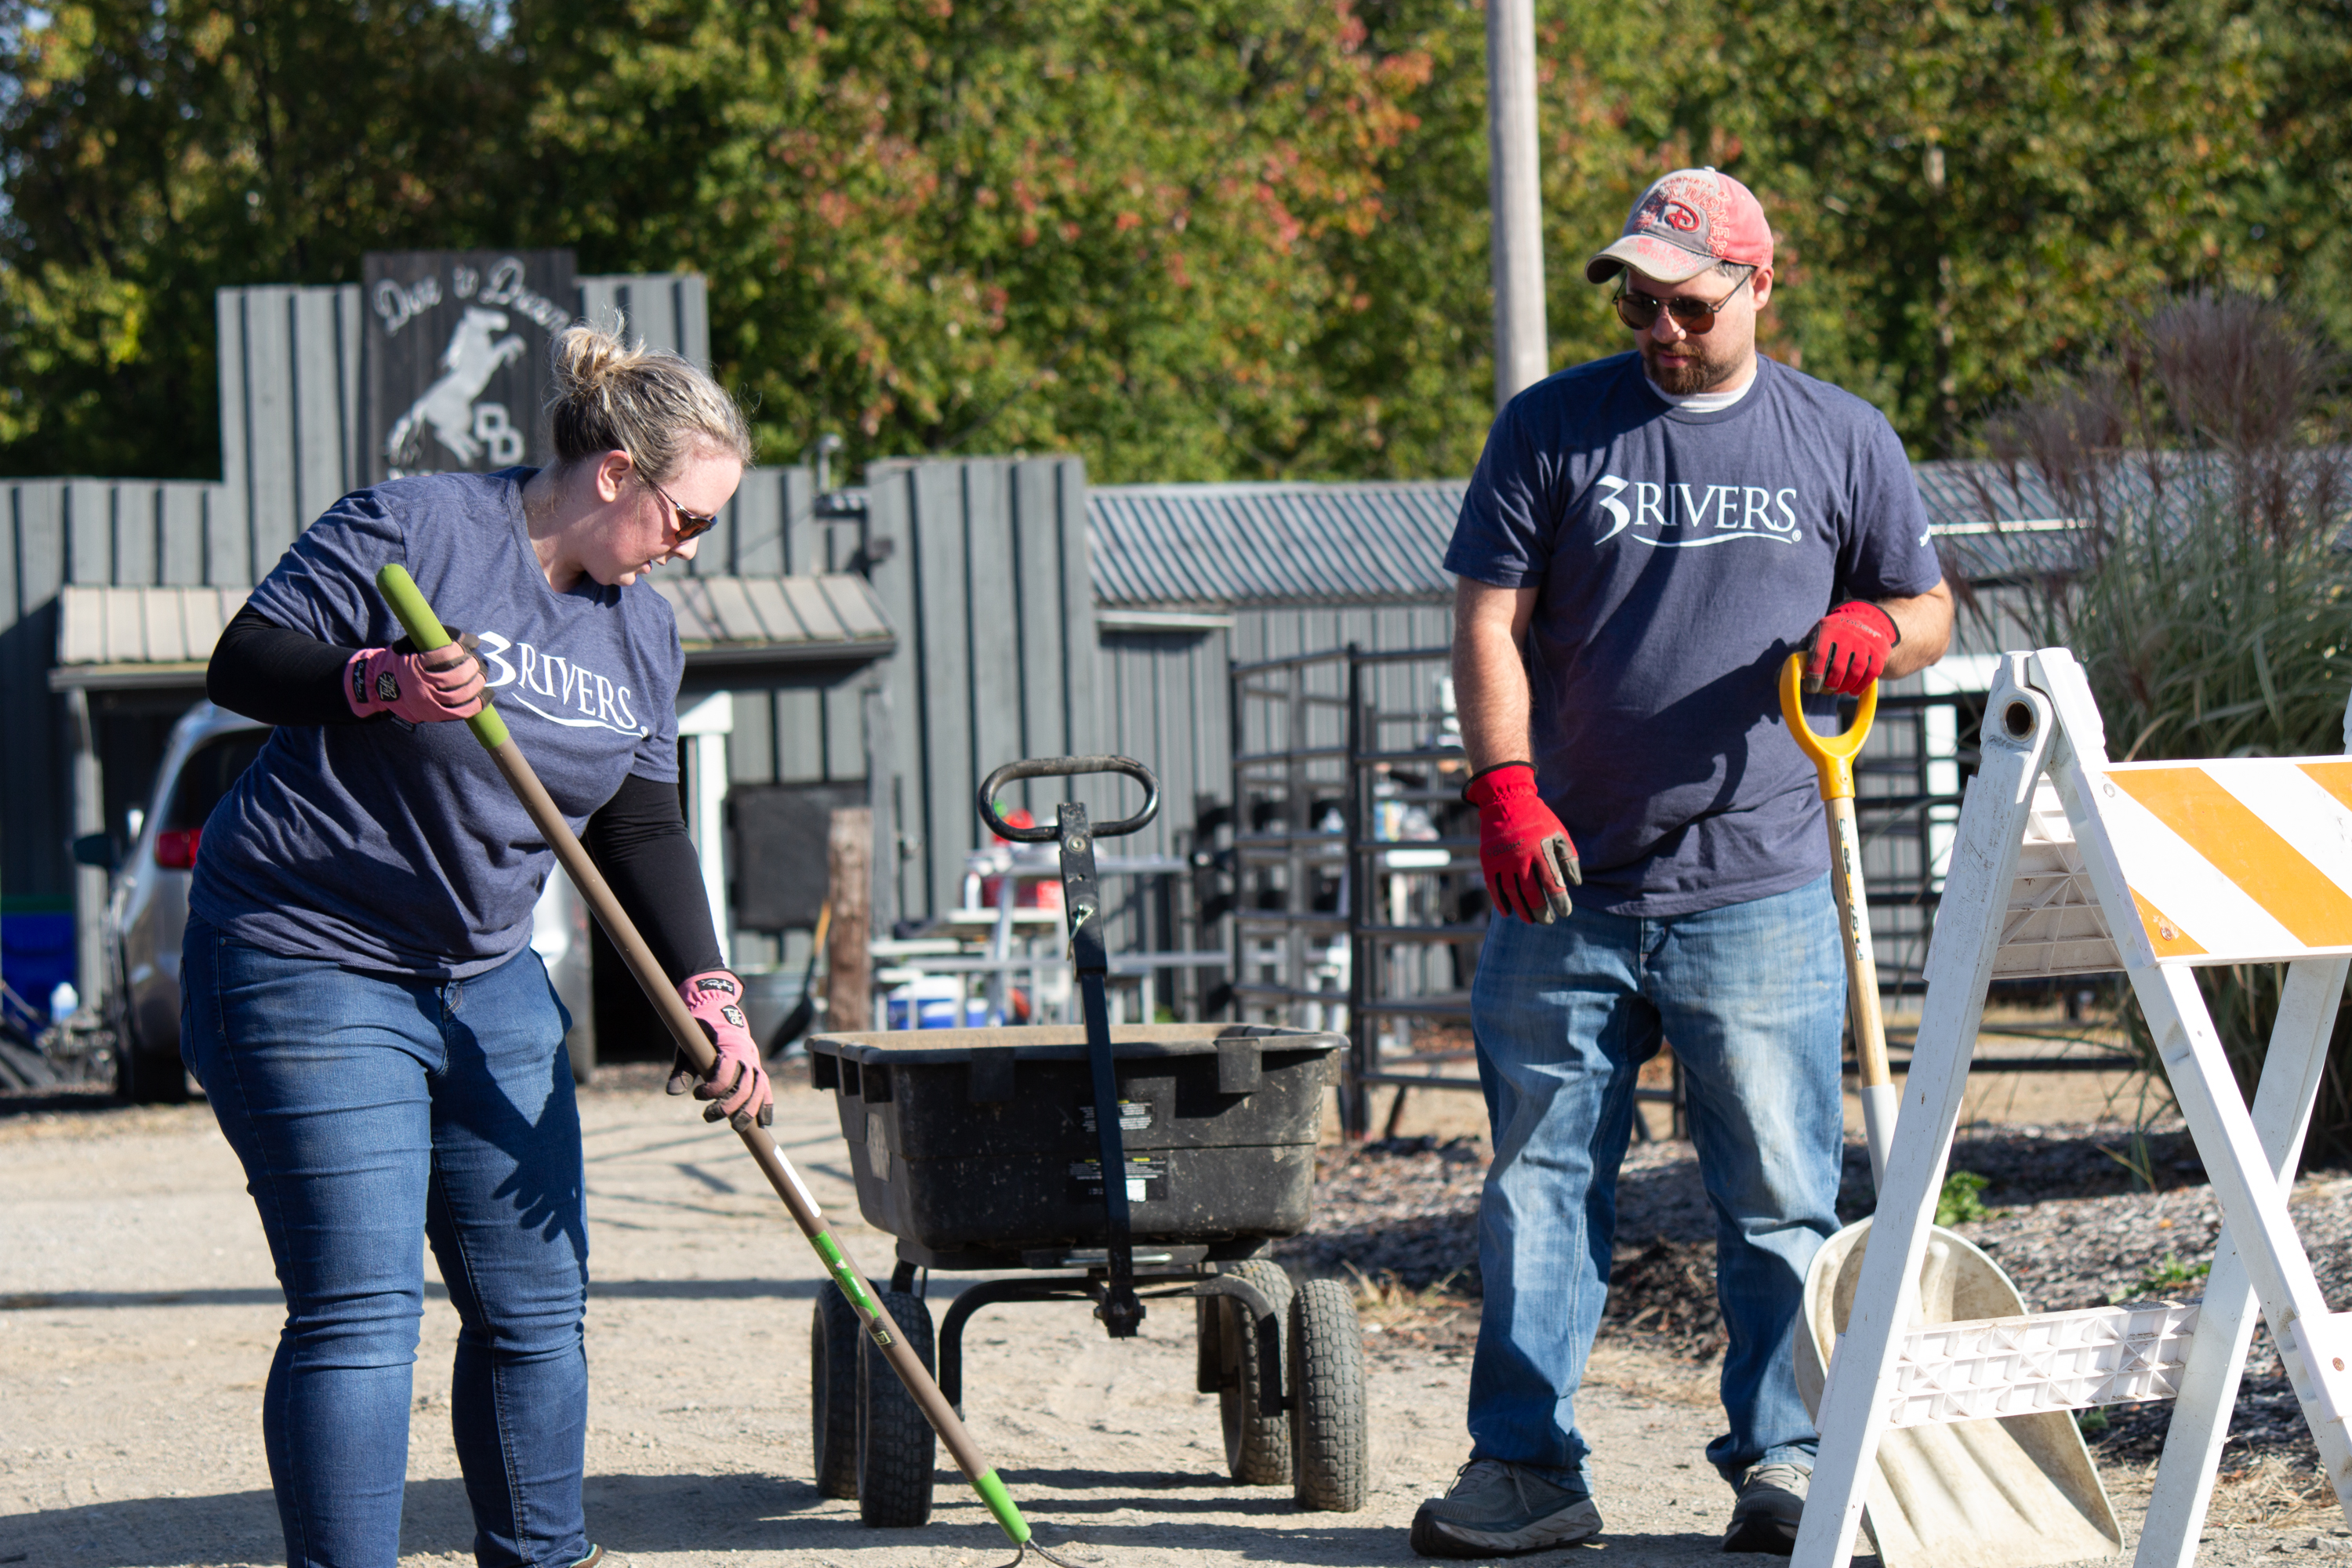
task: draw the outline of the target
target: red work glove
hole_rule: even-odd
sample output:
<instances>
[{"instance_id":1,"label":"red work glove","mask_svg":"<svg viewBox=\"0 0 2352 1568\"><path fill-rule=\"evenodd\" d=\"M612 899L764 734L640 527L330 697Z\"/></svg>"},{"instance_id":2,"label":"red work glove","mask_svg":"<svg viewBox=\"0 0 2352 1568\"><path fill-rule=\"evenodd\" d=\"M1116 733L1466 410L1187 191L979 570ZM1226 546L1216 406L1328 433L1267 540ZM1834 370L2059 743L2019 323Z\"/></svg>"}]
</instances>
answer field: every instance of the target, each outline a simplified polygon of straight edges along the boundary
<instances>
[{"instance_id":1,"label":"red work glove","mask_svg":"<svg viewBox=\"0 0 2352 1568\"><path fill-rule=\"evenodd\" d=\"M384 712L414 724L467 719L481 710L485 689L483 669L473 650L479 643L473 636L445 627L453 642L430 653L418 653L408 637L390 648L362 648L345 665L344 697L355 716L364 720Z\"/></svg>"},{"instance_id":2,"label":"red work glove","mask_svg":"<svg viewBox=\"0 0 2352 1568\"><path fill-rule=\"evenodd\" d=\"M1480 862L1493 904L1502 910L1531 923L1550 923L1573 912L1567 886L1582 882L1578 854L1562 824L1537 794L1534 766L1522 761L1499 764L1475 774L1464 790L1464 799L1480 809Z\"/></svg>"},{"instance_id":3,"label":"red work glove","mask_svg":"<svg viewBox=\"0 0 2352 1568\"><path fill-rule=\"evenodd\" d=\"M1807 689L1858 696L1883 673L1889 654L1900 642L1900 631L1890 613L1872 602L1853 599L1835 607L1818 623L1807 643L1811 656L1806 671Z\"/></svg>"},{"instance_id":4,"label":"red work glove","mask_svg":"<svg viewBox=\"0 0 2352 1568\"><path fill-rule=\"evenodd\" d=\"M740 980L722 968L693 975L678 984L679 994L714 1047L718 1058L709 1075L698 1075L680 1051L666 1089L671 1095L685 1093L690 1085L696 1098L712 1102L703 1113L707 1122L727 1118L738 1131L772 1124L772 1089L740 1004Z\"/></svg>"}]
</instances>

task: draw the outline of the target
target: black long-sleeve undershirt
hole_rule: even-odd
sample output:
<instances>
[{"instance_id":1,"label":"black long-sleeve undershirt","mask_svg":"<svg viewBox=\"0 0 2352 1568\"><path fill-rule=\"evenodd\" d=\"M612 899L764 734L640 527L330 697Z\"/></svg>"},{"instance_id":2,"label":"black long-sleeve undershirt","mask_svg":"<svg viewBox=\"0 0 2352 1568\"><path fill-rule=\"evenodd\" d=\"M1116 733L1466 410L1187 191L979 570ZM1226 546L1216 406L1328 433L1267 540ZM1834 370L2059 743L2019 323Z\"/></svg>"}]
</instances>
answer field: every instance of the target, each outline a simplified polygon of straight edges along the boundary
<instances>
[{"instance_id":1,"label":"black long-sleeve undershirt","mask_svg":"<svg viewBox=\"0 0 2352 1568\"><path fill-rule=\"evenodd\" d=\"M215 705L270 725L313 725L364 722L352 711L342 686L345 667L357 649L341 647L270 622L247 603L222 631L207 668L206 693Z\"/></svg>"},{"instance_id":2,"label":"black long-sleeve undershirt","mask_svg":"<svg viewBox=\"0 0 2352 1568\"><path fill-rule=\"evenodd\" d=\"M672 982L722 965L696 851L687 833L677 784L630 774L609 800L591 816L581 837L622 905ZM343 669L354 652L270 622L248 604L223 630L207 668L207 694L216 705L270 725L389 722L382 717L363 721L353 715L342 692Z\"/></svg>"},{"instance_id":3,"label":"black long-sleeve undershirt","mask_svg":"<svg viewBox=\"0 0 2352 1568\"><path fill-rule=\"evenodd\" d=\"M589 817L583 841L655 956L673 983L723 965L697 854L686 829L677 784L630 774L608 803Z\"/></svg>"}]
</instances>

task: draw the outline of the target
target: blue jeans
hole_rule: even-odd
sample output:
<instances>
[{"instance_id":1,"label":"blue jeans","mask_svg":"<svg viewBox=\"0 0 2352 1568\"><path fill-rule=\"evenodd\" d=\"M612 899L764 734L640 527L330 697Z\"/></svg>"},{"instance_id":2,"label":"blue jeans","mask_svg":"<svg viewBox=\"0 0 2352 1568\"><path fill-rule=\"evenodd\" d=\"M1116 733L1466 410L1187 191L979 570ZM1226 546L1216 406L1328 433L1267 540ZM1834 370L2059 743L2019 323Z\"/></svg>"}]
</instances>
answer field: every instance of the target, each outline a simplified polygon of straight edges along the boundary
<instances>
[{"instance_id":1,"label":"blue jeans","mask_svg":"<svg viewBox=\"0 0 2352 1568\"><path fill-rule=\"evenodd\" d=\"M1484 944L1473 990L1473 1028L1495 1149L1480 1206L1479 1246L1485 1296L1468 1403L1475 1456L1528 1465L1560 1479L1579 1474L1590 1447L1575 1426L1574 1399L1603 1310L1614 1237L1616 1181L1631 1132L1637 1068L1668 1038L1683 1070L1691 1131L1717 1230L1717 1290L1729 1338L1720 1391L1731 1430L1707 1446L1707 1458L1730 1480L1753 1463L1790 1460L1810 1467L1817 1436L1795 1385L1792 1357L1803 1275L1821 1242L1833 1231L1843 1155L1842 1034L1845 985L1834 904L1825 878L1793 891L1686 916L1643 918L1584 911L1548 927L1497 916Z\"/></svg>"},{"instance_id":2,"label":"blue jeans","mask_svg":"<svg viewBox=\"0 0 2352 1568\"><path fill-rule=\"evenodd\" d=\"M413 1377L423 1299L423 1243L428 1239L459 1318L451 1420L484 1568L557 1568L586 1555L582 1489L586 1409L584 1172L577 1110L562 1040L568 1022L533 952L462 983L408 982L263 952L191 917L184 939L182 1050L247 1173L289 1307L262 1406L265 1442L290 1565L389 1568L397 1561Z\"/></svg>"}]
</instances>

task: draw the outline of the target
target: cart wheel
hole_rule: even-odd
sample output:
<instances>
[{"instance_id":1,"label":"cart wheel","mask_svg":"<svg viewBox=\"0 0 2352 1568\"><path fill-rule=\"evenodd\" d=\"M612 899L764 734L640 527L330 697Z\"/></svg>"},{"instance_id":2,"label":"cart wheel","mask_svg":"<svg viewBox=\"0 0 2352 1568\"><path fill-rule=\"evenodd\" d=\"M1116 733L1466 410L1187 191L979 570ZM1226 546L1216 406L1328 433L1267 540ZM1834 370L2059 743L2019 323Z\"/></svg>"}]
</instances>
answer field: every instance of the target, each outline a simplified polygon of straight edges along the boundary
<instances>
[{"instance_id":1,"label":"cart wheel","mask_svg":"<svg viewBox=\"0 0 2352 1568\"><path fill-rule=\"evenodd\" d=\"M813 1316L811 1343L812 1430L816 1488L824 1497L846 1500L856 1497L857 1367L862 1331L857 1315L838 1287L828 1279L818 1289Z\"/></svg>"},{"instance_id":2,"label":"cart wheel","mask_svg":"<svg viewBox=\"0 0 2352 1568\"><path fill-rule=\"evenodd\" d=\"M1243 1485L1278 1485L1292 1479L1291 1430L1284 1415L1261 1415L1255 1406L1256 1370L1259 1364L1257 1326L1242 1302L1227 1296L1203 1299L1216 1313L1219 1326L1218 1394L1229 1475ZM1244 1260L1223 1270L1253 1286L1270 1301L1277 1326L1287 1321L1293 1291L1289 1277L1277 1263L1263 1258Z\"/></svg>"},{"instance_id":3,"label":"cart wheel","mask_svg":"<svg viewBox=\"0 0 2352 1568\"><path fill-rule=\"evenodd\" d=\"M1365 1507L1369 1489L1366 1401L1360 1328L1351 1294L1340 1281L1320 1279L1300 1285L1288 1305L1287 1384L1291 1444L1296 1461L1294 1494L1301 1509L1352 1512Z\"/></svg>"},{"instance_id":4,"label":"cart wheel","mask_svg":"<svg viewBox=\"0 0 2352 1568\"><path fill-rule=\"evenodd\" d=\"M856 1489L862 1522L873 1528L911 1528L926 1523L932 1509L938 1436L881 1351L867 1339L861 1341L857 1367ZM926 1302L909 1291L878 1291L881 1303L927 1371L935 1371L933 1326Z\"/></svg>"}]
</instances>

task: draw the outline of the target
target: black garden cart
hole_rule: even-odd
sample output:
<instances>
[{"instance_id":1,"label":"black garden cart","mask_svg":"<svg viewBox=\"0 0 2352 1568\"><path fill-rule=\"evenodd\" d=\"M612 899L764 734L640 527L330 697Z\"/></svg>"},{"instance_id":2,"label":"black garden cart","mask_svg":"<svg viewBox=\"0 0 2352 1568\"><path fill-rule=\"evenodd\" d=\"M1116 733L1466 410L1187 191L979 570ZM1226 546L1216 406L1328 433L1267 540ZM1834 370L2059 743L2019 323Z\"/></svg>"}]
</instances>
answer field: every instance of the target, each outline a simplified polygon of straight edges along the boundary
<instances>
[{"instance_id":1,"label":"black garden cart","mask_svg":"<svg viewBox=\"0 0 2352 1568\"><path fill-rule=\"evenodd\" d=\"M982 816L1001 837L1057 842L1085 1025L820 1035L809 1042L814 1084L834 1093L865 1221L897 1238L897 1263L884 1301L952 1404L962 1406L961 1334L976 1311L1001 1303L1087 1300L1112 1338L1133 1337L1151 1299L1195 1300L1198 1390L1218 1394L1230 1474L1244 1485L1290 1484L1301 1507L1345 1511L1363 1507L1369 1484L1360 1331L1349 1289L1335 1280L1293 1281L1261 1248L1307 1226L1323 1093L1345 1037L1233 1023L1109 1026L1092 839L1137 831L1157 811L1157 781L1131 759L1091 756L1015 763L992 773L979 793ZM901 1386L863 1339L851 1307L830 1284L821 1289L813 1328L813 1418L818 1486L827 1496L857 1498L866 1524L911 1527L929 1516L936 1438ZM1015 828L998 818L991 803L1013 779L1121 773L1144 784L1148 799L1136 816L1093 831L1082 805L1062 803L1054 826ZM956 1295L932 1346L929 1310L915 1292L919 1270L998 1272Z\"/></svg>"}]
</instances>

